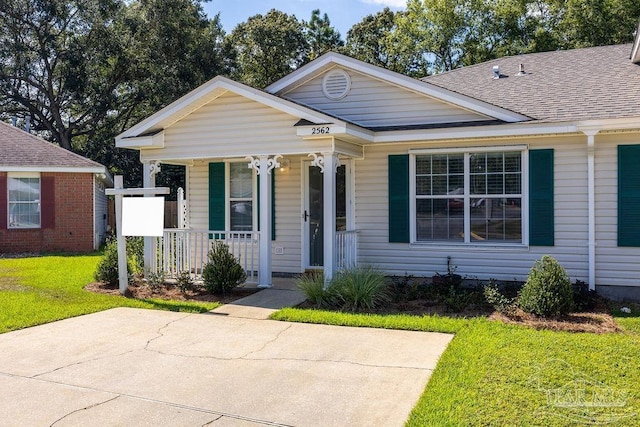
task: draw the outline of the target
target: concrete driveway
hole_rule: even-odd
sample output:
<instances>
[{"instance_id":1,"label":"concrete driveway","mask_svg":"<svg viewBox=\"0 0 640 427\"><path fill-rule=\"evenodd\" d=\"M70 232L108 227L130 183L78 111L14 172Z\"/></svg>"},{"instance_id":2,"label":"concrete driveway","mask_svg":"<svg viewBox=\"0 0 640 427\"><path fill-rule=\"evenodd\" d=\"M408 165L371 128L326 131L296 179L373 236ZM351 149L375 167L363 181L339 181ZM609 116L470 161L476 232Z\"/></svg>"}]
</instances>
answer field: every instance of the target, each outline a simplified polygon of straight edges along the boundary
<instances>
[{"instance_id":1,"label":"concrete driveway","mask_svg":"<svg viewBox=\"0 0 640 427\"><path fill-rule=\"evenodd\" d=\"M0 335L0 425L19 426L87 426L92 425L125 426L257 426L261 425L320 426L402 426L425 387L440 355L453 336L444 334L300 324L233 317L217 314L192 314L119 308Z\"/></svg>"}]
</instances>

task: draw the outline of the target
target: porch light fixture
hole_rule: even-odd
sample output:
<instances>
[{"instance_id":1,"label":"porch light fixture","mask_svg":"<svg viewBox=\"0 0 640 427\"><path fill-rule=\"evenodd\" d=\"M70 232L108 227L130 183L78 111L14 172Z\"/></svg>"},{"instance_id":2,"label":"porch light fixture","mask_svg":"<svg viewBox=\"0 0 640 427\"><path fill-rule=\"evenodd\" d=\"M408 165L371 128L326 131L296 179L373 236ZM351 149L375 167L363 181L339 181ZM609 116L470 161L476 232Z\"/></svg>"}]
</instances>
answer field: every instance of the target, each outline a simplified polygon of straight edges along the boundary
<instances>
[{"instance_id":1,"label":"porch light fixture","mask_svg":"<svg viewBox=\"0 0 640 427\"><path fill-rule=\"evenodd\" d=\"M290 163L289 159L285 159L287 158L283 159L282 159L279 161L280 165L278 169L280 173L287 173L290 169Z\"/></svg>"}]
</instances>

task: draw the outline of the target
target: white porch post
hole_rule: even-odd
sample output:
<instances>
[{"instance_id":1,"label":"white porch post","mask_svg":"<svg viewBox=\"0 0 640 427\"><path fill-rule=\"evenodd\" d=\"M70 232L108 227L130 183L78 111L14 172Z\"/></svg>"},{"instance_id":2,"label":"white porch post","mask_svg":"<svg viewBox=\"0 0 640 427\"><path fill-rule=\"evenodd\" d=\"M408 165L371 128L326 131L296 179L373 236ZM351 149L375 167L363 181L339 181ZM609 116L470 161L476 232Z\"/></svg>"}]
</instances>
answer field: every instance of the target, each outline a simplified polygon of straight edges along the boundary
<instances>
[{"instance_id":1,"label":"white porch post","mask_svg":"<svg viewBox=\"0 0 640 427\"><path fill-rule=\"evenodd\" d=\"M272 209L271 190L271 180L269 176L274 168L279 166L278 160L281 156L277 155L271 158L267 155L262 155L256 159L250 158L251 160L248 167L256 169L260 185L260 196L261 205L259 215L260 230L259 253L259 288L268 288L272 287L272 269L271 236L272 232L271 227L271 213Z\"/></svg>"},{"instance_id":2,"label":"white porch post","mask_svg":"<svg viewBox=\"0 0 640 427\"><path fill-rule=\"evenodd\" d=\"M336 153L330 152L326 153L322 153L324 160L323 183L323 204L324 260L324 278L326 287L335 274L336 266L336 257L335 253L336 239L336 221L335 217L336 205L336 172L338 165L338 158Z\"/></svg>"},{"instance_id":3,"label":"white porch post","mask_svg":"<svg viewBox=\"0 0 640 427\"><path fill-rule=\"evenodd\" d=\"M155 237L144 237L144 267L145 271L155 271L156 265L156 252ZM149 161L143 163L143 188L155 188L155 176L160 170L160 162ZM154 197L153 193L145 196L146 197Z\"/></svg>"}]
</instances>

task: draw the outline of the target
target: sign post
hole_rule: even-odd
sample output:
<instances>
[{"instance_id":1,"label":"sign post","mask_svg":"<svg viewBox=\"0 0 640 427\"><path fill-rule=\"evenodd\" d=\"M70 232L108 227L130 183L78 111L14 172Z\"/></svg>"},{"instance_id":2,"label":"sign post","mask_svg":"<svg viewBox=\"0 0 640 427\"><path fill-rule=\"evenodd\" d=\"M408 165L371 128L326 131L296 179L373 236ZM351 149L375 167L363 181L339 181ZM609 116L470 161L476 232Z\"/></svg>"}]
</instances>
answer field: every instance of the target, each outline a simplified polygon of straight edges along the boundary
<instances>
[{"instance_id":1,"label":"sign post","mask_svg":"<svg viewBox=\"0 0 640 427\"><path fill-rule=\"evenodd\" d=\"M124 189L123 182L123 177L120 175L114 177L114 188L105 190L106 195L115 195L115 201L116 227L117 235L118 257L119 287L120 293L124 295L128 287L128 278L125 234L123 232L123 202L124 196L145 196L170 193L170 189L166 187L129 189ZM155 236L159 234L146 230L140 235L150 236ZM139 235L141 234L131 233L128 235ZM160 230L160 237L162 234L162 230ZM131 227L135 228L135 224Z\"/></svg>"}]
</instances>

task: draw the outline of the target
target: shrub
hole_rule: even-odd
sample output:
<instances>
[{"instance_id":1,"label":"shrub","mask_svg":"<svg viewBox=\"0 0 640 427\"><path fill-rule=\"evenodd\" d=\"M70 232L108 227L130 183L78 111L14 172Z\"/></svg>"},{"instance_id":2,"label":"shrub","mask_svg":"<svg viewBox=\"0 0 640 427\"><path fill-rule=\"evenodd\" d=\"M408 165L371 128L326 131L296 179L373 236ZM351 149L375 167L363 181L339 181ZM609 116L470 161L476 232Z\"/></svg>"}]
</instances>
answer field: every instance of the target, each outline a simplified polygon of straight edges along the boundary
<instances>
[{"instance_id":1,"label":"shrub","mask_svg":"<svg viewBox=\"0 0 640 427\"><path fill-rule=\"evenodd\" d=\"M573 307L573 292L571 283L567 273L552 256L546 255L539 259L535 264L531 270L518 298L518 305L526 312L545 317L553 317L568 313Z\"/></svg>"},{"instance_id":2,"label":"shrub","mask_svg":"<svg viewBox=\"0 0 640 427\"><path fill-rule=\"evenodd\" d=\"M100 261L94 274L95 280L107 283L112 286L117 286L119 281L118 272L118 255L117 240L113 239L108 241L104 249L102 258ZM136 246L136 241L131 247L128 239L127 241L127 258L128 278L130 282L134 275L141 271L140 263L144 261Z\"/></svg>"},{"instance_id":3,"label":"shrub","mask_svg":"<svg viewBox=\"0 0 640 427\"><path fill-rule=\"evenodd\" d=\"M597 306L598 296L596 290L590 290L588 285L585 281L577 280L572 286L573 290L574 308L579 311L583 311L592 310Z\"/></svg>"},{"instance_id":4,"label":"shrub","mask_svg":"<svg viewBox=\"0 0 640 427\"><path fill-rule=\"evenodd\" d=\"M341 305L343 310L349 310L354 311L374 308L387 301L388 299L385 277L383 273L369 266L370 267L358 267L338 273L330 285L331 291L335 293L336 302Z\"/></svg>"},{"instance_id":5,"label":"shrub","mask_svg":"<svg viewBox=\"0 0 640 427\"><path fill-rule=\"evenodd\" d=\"M334 287L330 285L326 290L324 286L324 275L319 271L313 271L315 272L306 273L300 276L296 281L296 286L305 293L306 299L318 308L324 307L328 307L334 304L335 300Z\"/></svg>"},{"instance_id":6,"label":"shrub","mask_svg":"<svg viewBox=\"0 0 640 427\"><path fill-rule=\"evenodd\" d=\"M486 302L491 305L494 309L500 313L505 314L512 314L516 307L516 299L507 297L500 291L498 286L494 280L490 280L484 287L483 292Z\"/></svg>"},{"instance_id":7,"label":"shrub","mask_svg":"<svg viewBox=\"0 0 640 427\"><path fill-rule=\"evenodd\" d=\"M164 284L165 280L165 275L163 271L155 272L148 270L145 274L145 278L147 283L150 287L154 289L159 287Z\"/></svg>"},{"instance_id":8,"label":"shrub","mask_svg":"<svg viewBox=\"0 0 640 427\"><path fill-rule=\"evenodd\" d=\"M191 275L189 271L181 271L178 275L176 281L176 285L181 292L186 292L194 288L194 282Z\"/></svg>"},{"instance_id":9,"label":"shrub","mask_svg":"<svg viewBox=\"0 0 640 427\"><path fill-rule=\"evenodd\" d=\"M246 274L238 261L230 251L228 245L221 241L216 240L208 255L209 262L204 266L202 274L204 285L208 292L224 294L246 281Z\"/></svg>"}]
</instances>

